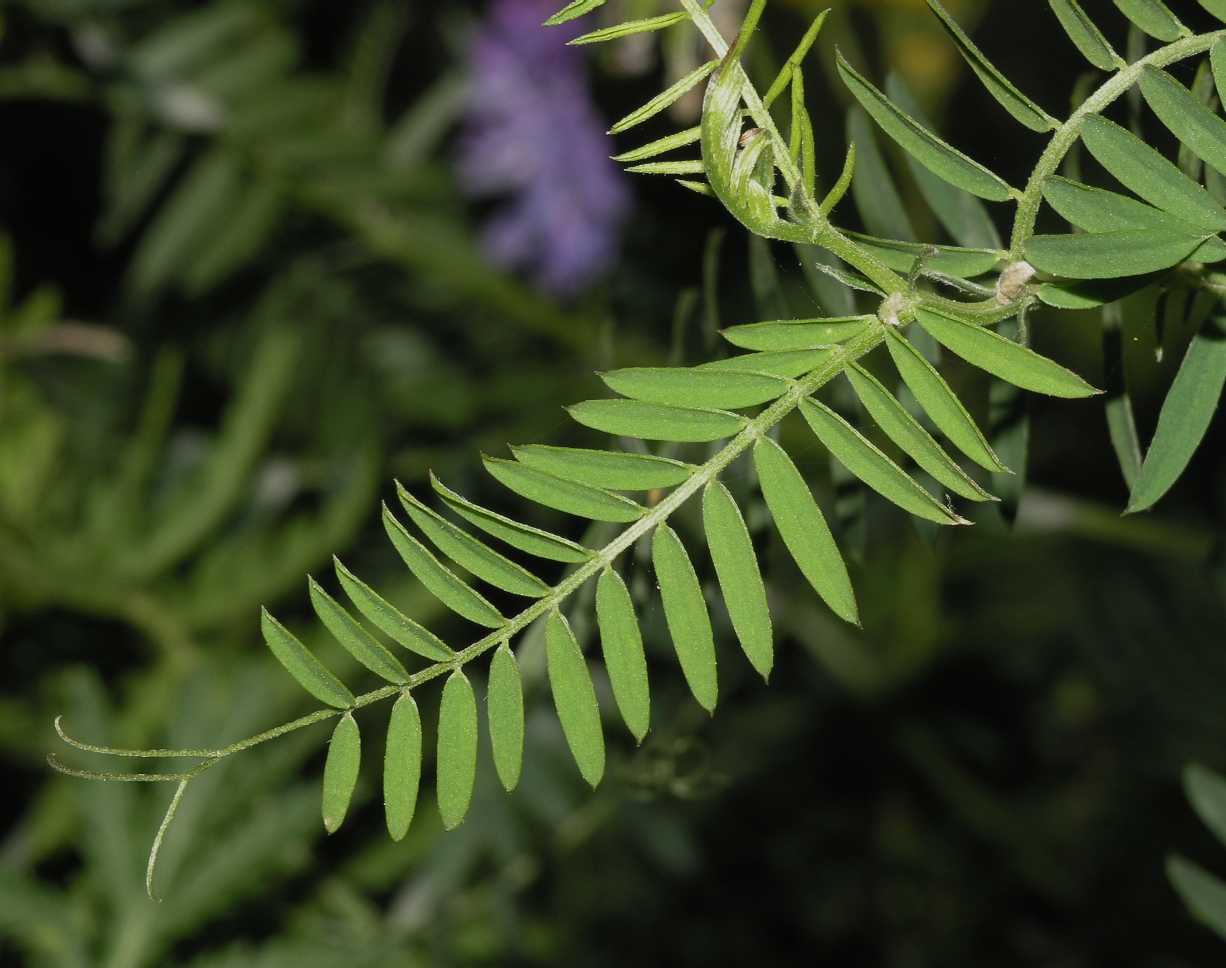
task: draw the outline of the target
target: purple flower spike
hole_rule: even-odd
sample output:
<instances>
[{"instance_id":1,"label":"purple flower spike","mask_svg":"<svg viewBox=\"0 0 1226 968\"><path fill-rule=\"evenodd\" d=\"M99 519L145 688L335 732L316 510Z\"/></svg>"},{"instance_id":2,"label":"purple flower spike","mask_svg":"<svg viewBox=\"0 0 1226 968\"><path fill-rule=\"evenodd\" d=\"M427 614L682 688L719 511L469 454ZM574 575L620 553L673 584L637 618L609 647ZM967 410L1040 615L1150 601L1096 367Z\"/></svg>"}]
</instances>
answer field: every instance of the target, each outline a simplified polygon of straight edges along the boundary
<instances>
[{"instance_id":1,"label":"purple flower spike","mask_svg":"<svg viewBox=\"0 0 1226 968\"><path fill-rule=\"evenodd\" d=\"M487 224L483 239L488 256L500 266L528 271L542 288L559 295L572 295L608 269L616 258L620 228L631 203L624 177L608 156L610 145L587 88L582 53L564 43L576 34L573 27L545 28L540 25L558 6L557 0L492 0L487 19L477 33L470 53L472 92L458 166L463 190L474 196L507 195L510 201Z\"/></svg>"}]
</instances>

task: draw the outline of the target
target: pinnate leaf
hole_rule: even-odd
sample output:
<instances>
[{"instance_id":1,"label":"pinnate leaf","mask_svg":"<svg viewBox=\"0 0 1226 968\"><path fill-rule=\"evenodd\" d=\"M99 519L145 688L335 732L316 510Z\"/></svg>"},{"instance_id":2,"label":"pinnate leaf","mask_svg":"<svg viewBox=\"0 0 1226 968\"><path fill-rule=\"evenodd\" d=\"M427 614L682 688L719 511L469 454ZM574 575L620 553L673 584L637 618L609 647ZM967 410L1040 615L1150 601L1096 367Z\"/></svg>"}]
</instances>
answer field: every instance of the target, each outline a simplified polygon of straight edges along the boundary
<instances>
[{"instance_id":1,"label":"pinnate leaf","mask_svg":"<svg viewBox=\"0 0 1226 968\"><path fill-rule=\"evenodd\" d=\"M1122 13L1137 27L1150 36L1165 43L1176 41L1185 30L1183 26L1162 0L1112 0Z\"/></svg>"}]
</instances>

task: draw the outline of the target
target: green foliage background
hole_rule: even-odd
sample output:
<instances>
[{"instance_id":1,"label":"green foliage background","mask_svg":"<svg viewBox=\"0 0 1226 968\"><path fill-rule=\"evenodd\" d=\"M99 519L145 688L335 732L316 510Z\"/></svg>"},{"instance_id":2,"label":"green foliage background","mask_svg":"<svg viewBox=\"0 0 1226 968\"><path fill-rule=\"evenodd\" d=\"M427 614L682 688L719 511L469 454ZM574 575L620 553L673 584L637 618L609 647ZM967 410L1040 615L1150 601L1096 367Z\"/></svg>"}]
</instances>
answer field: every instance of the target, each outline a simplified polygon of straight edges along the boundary
<instances>
[{"instance_id":1,"label":"green foliage background","mask_svg":"<svg viewBox=\"0 0 1226 968\"><path fill-rule=\"evenodd\" d=\"M110 966L758 964L1184 966L1216 964L1221 944L1190 920L1162 873L1171 848L1224 870L1222 849L1194 818L1179 785L1183 763L1226 767L1222 420L1183 480L1152 516L1120 519L1126 498L1098 402L1035 401L1028 485L1016 517L933 539L886 505L844 489L839 514L860 592L863 632L839 624L785 567L769 569L779 645L769 690L745 668L726 673L721 713L708 719L675 675L657 676L652 732L642 746L615 742L605 783L593 795L576 775L543 689L542 642L522 647L530 708L524 782L506 798L484 756L470 818L446 836L427 798L405 843L386 841L371 756L349 822L326 838L317 815L324 726L226 762L195 784L162 853L158 905L144 897L143 857L170 790L51 777L43 763L60 712L78 734L122 745L215 745L301 713L304 699L258 643L257 606L306 615L302 578L340 554L419 620L448 624L387 551L375 512L393 477L418 490L430 469L485 504L500 500L476 459L515 441L584 442L560 407L598 392L594 369L711 358L710 320L746 322L813 305L789 252L751 249L713 203L665 184L641 183L621 262L608 280L570 304L559 303L485 264L473 239L484 209L465 202L454 181L452 136L466 81L462 41L480 9L466 4L227 2L248 59L209 45L187 0L10 0L1 6L0 317L0 743L6 775L0 862L0 964ZM849 60L904 74L949 138L1017 184L1043 142L1019 132L972 81L922 3L836 3L829 30ZM951 6L1001 68L1043 105L1065 106L1081 67L1043 11L1002 0ZM650 50L639 58L595 55L593 85L606 117L619 117L651 94L661 74ZM1099 377L1097 322L1049 313L1036 322L1037 345L1092 379ZM828 173L840 165L846 91L816 82L809 94ZM1173 351L1136 367L1134 401L1146 433L1179 360ZM777 3L766 38L784 53L817 5ZM967 369L957 388L986 411L988 386ZM651 656L665 652L659 608L643 617ZM354 668L324 639L308 643L340 671ZM895 164L909 209L923 217L904 166Z\"/></svg>"}]
</instances>

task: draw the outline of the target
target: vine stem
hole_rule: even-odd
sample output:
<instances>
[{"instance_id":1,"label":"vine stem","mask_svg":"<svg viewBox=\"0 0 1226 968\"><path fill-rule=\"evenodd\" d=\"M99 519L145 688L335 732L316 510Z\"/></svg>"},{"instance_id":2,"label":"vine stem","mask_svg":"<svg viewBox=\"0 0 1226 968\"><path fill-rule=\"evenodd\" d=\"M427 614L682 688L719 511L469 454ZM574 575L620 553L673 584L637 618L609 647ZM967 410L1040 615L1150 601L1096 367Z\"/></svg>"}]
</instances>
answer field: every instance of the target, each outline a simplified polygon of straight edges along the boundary
<instances>
[{"instance_id":1,"label":"vine stem","mask_svg":"<svg viewBox=\"0 0 1226 968\"><path fill-rule=\"evenodd\" d=\"M413 674L405 683L385 686L359 695L348 709L324 708L219 749L124 749L83 743L67 733L60 716L55 721L56 732L68 745L86 752L133 758L199 758L205 761L187 773L157 774L108 774L70 769L51 757L48 762L59 771L86 778L171 782L193 778L224 758L290 733L397 695L460 668L505 641L512 639L536 620L556 608L593 577L613 563L625 550L664 521L798 406L801 400L811 395L853 363L880 345L885 340L885 324L878 321L868 324L868 329L847 343L833 348L827 361L791 385L787 392L745 425L743 429L683 483L560 582L551 591L499 627L456 654L453 659L434 664Z\"/></svg>"},{"instance_id":2,"label":"vine stem","mask_svg":"<svg viewBox=\"0 0 1226 968\"><path fill-rule=\"evenodd\" d=\"M1026 243L1034 232L1044 184L1054 174L1079 136L1086 117L1101 112L1129 90L1140 78L1146 67L1162 68L1209 50L1218 39L1226 38L1226 29L1205 34L1184 37L1154 51L1130 65L1120 69L1079 106L1054 134L1034 170L1019 200L1010 245L1010 255L1013 260L1021 260Z\"/></svg>"}]
</instances>

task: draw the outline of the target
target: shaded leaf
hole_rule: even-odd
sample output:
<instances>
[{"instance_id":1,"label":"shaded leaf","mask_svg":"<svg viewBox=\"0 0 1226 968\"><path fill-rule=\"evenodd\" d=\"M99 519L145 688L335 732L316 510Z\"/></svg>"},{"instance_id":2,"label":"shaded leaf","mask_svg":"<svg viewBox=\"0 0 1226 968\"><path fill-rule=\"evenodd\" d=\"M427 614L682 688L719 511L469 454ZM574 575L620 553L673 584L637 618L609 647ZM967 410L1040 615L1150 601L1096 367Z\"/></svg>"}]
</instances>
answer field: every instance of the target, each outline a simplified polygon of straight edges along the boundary
<instances>
[{"instance_id":1,"label":"shaded leaf","mask_svg":"<svg viewBox=\"0 0 1226 968\"><path fill-rule=\"evenodd\" d=\"M829 348L821 348L782 352L766 352L745 354L701 364L703 370L740 371L769 374L777 377L796 378L804 375L831 361L831 352Z\"/></svg>"},{"instance_id":2,"label":"shaded leaf","mask_svg":"<svg viewBox=\"0 0 1226 968\"><path fill-rule=\"evenodd\" d=\"M1226 173L1226 122L1181 84L1167 73L1147 66L1140 76L1139 87L1150 108L1163 124L1173 133L1180 143L1219 172Z\"/></svg>"},{"instance_id":3,"label":"shaded leaf","mask_svg":"<svg viewBox=\"0 0 1226 968\"><path fill-rule=\"evenodd\" d=\"M1162 42L1169 43L1179 39L1182 33L1186 30L1162 0L1112 0L1122 13L1137 27L1145 33Z\"/></svg>"},{"instance_id":4,"label":"shaded leaf","mask_svg":"<svg viewBox=\"0 0 1226 968\"><path fill-rule=\"evenodd\" d=\"M1077 48L1092 65L1106 71L1112 71L1125 65L1122 60L1093 21L1089 18L1076 0L1049 0L1049 4L1067 34Z\"/></svg>"},{"instance_id":5,"label":"shaded leaf","mask_svg":"<svg viewBox=\"0 0 1226 968\"><path fill-rule=\"evenodd\" d=\"M1167 859L1167 874L1174 887L1196 918L1226 940L1226 882L1211 874L1198 865L1176 855Z\"/></svg>"}]
</instances>

